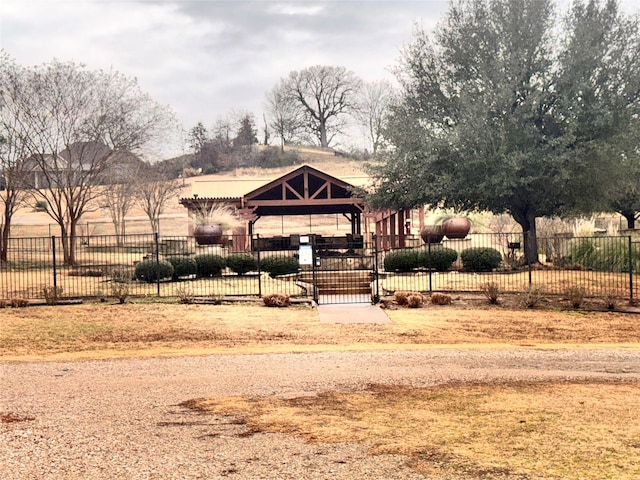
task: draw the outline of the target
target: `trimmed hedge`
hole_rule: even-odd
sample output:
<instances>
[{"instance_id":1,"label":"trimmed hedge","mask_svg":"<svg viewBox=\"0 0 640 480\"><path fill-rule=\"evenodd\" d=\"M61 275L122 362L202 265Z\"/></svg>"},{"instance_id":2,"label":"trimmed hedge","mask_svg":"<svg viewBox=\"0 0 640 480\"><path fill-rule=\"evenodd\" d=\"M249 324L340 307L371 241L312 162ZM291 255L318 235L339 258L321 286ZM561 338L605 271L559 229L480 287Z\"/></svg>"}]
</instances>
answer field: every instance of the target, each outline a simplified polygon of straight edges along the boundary
<instances>
[{"instance_id":1,"label":"trimmed hedge","mask_svg":"<svg viewBox=\"0 0 640 480\"><path fill-rule=\"evenodd\" d=\"M197 265L196 261L193 257L183 256L172 256L167 258L167 259L172 265L174 269L173 276L172 275L173 280L177 280L181 277L183 277L197 274Z\"/></svg>"},{"instance_id":2,"label":"trimmed hedge","mask_svg":"<svg viewBox=\"0 0 640 480\"><path fill-rule=\"evenodd\" d=\"M151 283L167 278L171 278L174 272L174 268L172 264L165 260L160 260L158 263L154 258L137 263L135 267L135 276L137 280L143 281Z\"/></svg>"},{"instance_id":3,"label":"trimmed hedge","mask_svg":"<svg viewBox=\"0 0 640 480\"><path fill-rule=\"evenodd\" d=\"M285 275L299 272L299 261L296 257L284 256L282 257L268 257L264 259L261 259L260 266L261 270L268 272L270 277L274 278L280 275Z\"/></svg>"},{"instance_id":4,"label":"trimmed hedge","mask_svg":"<svg viewBox=\"0 0 640 480\"><path fill-rule=\"evenodd\" d=\"M472 272L489 272L499 267L502 261L502 255L498 250L491 248L476 247L467 249L461 252L461 257L464 270Z\"/></svg>"},{"instance_id":5,"label":"trimmed hedge","mask_svg":"<svg viewBox=\"0 0 640 480\"><path fill-rule=\"evenodd\" d=\"M220 275L226 266L226 262L223 256L213 254L202 254L194 257L197 265L197 277L207 277Z\"/></svg>"},{"instance_id":6,"label":"trimmed hedge","mask_svg":"<svg viewBox=\"0 0 640 480\"><path fill-rule=\"evenodd\" d=\"M444 272L449 270L458 257L458 252L452 249L444 247L439 248L432 248L431 251L427 250L422 250L419 255L420 266L438 271L439 272Z\"/></svg>"},{"instance_id":7,"label":"trimmed hedge","mask_svg":"<svg viewBox=\"0 0 640 480\"><path fill-rule=\"evenodd\" d=\"M396 250L387 254L384 259L384 267L386 272L409 272L421 266L421 254L419 250L407 249L405 250Z\"/></svg>"},{"instance_id":8,"label":"trimmed hedge","mask_svg":"<svg viewBox=\"0 0 640 480\"><path fill-rule=\"evenodd\" d=\"M233 254L229 255L226 259L226 266L231 270L239 275L243 275L250 271L256 271L258 268L258 262L252 255L248 254L241 253L239 254Z\"/></svg>"},{"instance_id":9,"label":"trimmed hedge","mask_svg":"<svg viewBox=\"0 0 640 480\"><path fill-rule=\"evenodd\" d=\"M458 253L454 250L449 248L442 247L438 248L434 248L430 251L425 249L412 249L396 250L389 253L385 256L384 263L385 270L389 272L409 272L418 268L427 268L442 272L449 270L458 257Z\"/></svg>"}]
</instances>

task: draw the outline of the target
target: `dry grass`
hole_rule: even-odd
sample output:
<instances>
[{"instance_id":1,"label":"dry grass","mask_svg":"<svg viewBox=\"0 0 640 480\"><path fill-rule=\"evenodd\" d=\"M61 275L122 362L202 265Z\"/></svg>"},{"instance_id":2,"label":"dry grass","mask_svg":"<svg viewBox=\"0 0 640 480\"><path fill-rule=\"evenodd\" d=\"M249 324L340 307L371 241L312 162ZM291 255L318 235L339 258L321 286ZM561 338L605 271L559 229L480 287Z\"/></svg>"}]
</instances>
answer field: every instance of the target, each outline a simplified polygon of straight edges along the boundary
<instances>
[{"instance_id":1,"label":"dry grass","mask_svg":"<svg viewBox=\"0 0 640 480\"><path fill-rule=\"evenodd\" d=\"M476 307L438 306L386 311L393 323L386 325L350 324L325 324L319 322L317 311L307 307L290 307L286 309L272 309L259 304L217 305L179 304L176 299L174 303L141 303L129 304L97 303L68 306L46 306L0 310L0 360L60 359L192 354L205 353L254 353L335 350L419 349L445 345L457 345L489 347L510 345L521 346L573 346L577 344L621 344L633 348L640 344L640 326L636 315L608 312L546 311L487 306Z\"/></svg>"},{"instance_id":2,"label":"dry grass","mask_svg":"<svg viewBox=\"0 0 640 480\"><path fill-rule=\"evenodd\" d=\"M631 384L555 384L518 384L454 385L420 388L397 386L373 386L360 392L328 392L316 396L287 399L234 397L188 401L185 405L225 417L231 416L245 424L248 432L282 432L298 435L315 442L367 442L372 454L397 453L406 455L410 467L435 479L610 479L631 480L640 476L640 425L635 418L640 407L640 386ZM149 303L125 304L101 303L70 306L47 306L0 310L0 361L56 360L217 353L253 353L337 350L416 349L458 345L465 348L503 348L509 345L563 348L611 343L623 348L640 348L640 326L637 315L608 312L544 311L491 306L429 306L417 309L405 308L387 311L394 323L385 325L319 323L317 312L308 307L274 309L254 304L208 306L176 303Z\"/></svg>"},{"instance_id":3,"label":"dry grass","mask_svg":"<svg viewBox=\"0 0 640 480\"><path fill-rule=\"evenodd\" d=\"M610 478L629 480L640 477L640 425L635 418L640 405L640 386L633 384L585 384L452 385L423 388L396 386L372 386L364 392L348 393L329 392L315 396L286 399L278 398L228 398L190 401L185 405L208 413L242 419L249 433L264 432L280 432L302 436L312 442L365 442L370 446L372 454L402 454L408 456L408 464L417 471L435 479L500 479L507 478L583 480Z\"/></svg>"},{"instance_id":4,"label":"dry grass","mask_svg":"<svg viewBox=\"0 0 640 480\"><path fill-rule=\"evenodd\" d=\"M529 283L529 271L521 271L520 272L483 274L460 272L432 273L430 280L428 273L390 274L381 280L381 289L385 292L394 292L398 290L406 290L427 292L430 288L434 291L449 291L453 292L480 291L489 282L494 283L501 293L527 292ZM624 273L616 273L592 271L578 271L546 269L531 271L531 284L536 285L544 285L547 295L564 295L570 287L577 285L584 287L584 296L602 296L609 292L615 292L618 297L629 299L629 275ZM633 293L638 294L636 285Z\"/></svg>"}]
</instances>

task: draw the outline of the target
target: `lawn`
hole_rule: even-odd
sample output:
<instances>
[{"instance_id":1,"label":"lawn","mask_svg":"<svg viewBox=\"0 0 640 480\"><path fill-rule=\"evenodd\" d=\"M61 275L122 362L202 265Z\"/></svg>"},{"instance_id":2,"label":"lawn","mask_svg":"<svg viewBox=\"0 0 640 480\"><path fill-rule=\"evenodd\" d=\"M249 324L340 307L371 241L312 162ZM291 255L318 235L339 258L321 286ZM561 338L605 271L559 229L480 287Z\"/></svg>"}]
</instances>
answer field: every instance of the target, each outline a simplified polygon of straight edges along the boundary
<instances>
[{"instance_id":1,"label":"lawn","mask_svg":"<svg viewBox=\"0 0 640 480\"><path fill-rule=\"evenodd\" d=\"M363 442L372 454L404 454L409 467L433 479L537 479L598 480L606 478L629 480L640 477L640 424L636 418L640 405L640 386L636 383L577 382L457 384L418 388L406 385L371 385L363 390L322 392L310 397L234 397L188 400L183 405L204 413L242 423L249 433L282 432L314 442ZM0 309L0 361L68 360L202 354L252 354L293 352L420 349L451 347L465 348L609 348L640 349L640 317L630 313L548 309L525 309L454 301L454 305L388 309L392 324L321 324L317 310L306 306L272 309L257 303L210 305L144 302L140 300L122 305L111 303L87 303L80 305Z\"/></svg>"},{"instance_id":2,"label":"lawn","mask_svg":"<svg viewBox=\"0 0 640 480\"><path fill-rule=\"evenodd\" d=\"M568 348L578 345L622 344L632 349L640 346L640 329L637 315L615 312L593 312L512 308L499 306L466 305L438 306L431 305L418 309L388 309L387 313L393 321L387 325L349 324L339 325L320 323L317 310L304 305L282 309L268 308L258 303L210 305L149 302L140 300L122 305L107 302L86 303L78 305L0 309L0 359L13 361L87 359L91 358L199 354L297 352L303 351L342 350L419 349L450 345L487 348L527 346Z\"/></svg>"}]
</instances>

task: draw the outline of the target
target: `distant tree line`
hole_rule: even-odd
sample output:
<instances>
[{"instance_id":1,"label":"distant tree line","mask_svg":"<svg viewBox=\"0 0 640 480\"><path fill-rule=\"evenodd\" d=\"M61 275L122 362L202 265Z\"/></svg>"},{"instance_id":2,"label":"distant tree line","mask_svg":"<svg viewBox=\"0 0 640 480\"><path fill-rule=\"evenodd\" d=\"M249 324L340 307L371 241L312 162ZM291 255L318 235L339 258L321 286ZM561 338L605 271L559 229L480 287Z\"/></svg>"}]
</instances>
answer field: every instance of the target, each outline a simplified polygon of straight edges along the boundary
<instances>
[{"instance_id":1,"label":"distant tree line","mask_svg":"<svg viewBox=\"0 0 640 480\"><path fill-rule=\"evenodd\" d=\"M294 152L284 152L275 147L270 147L257 148L258 142L257 131L253 115L244 112L233 116L236 120L219 119L210 131L200 122L188 132L188 143L192 154L174 165L173 171L184 175L211 174L243 167L258 167L265 168L292 165L299 161L298 155Z\"/></svg>"},{"instance_id":2,"label":"distant tree line","mask_svg":"<svg viewBox=\"0 0 640 480\"><path fill-rule=\"evenodd\" d=\"M318 65L292 72L277 83L266 95L266 110L261 136L263 148L254 148L259 142L258 132L253 114L245 112L236 112L217 120L211 129L207 129L201 121L188 131L188 143L192 156L186 159L187 167L206 174L214 173L239 167L274 167L291 165L300 161L295 152L285 150L286 145L315 145L325 148L335 147L337 137L347 133L349 127L360 126L369 140L372 155L376 154L385 147L384 130L394 95L394 90L390 83L384 81L368 83L364 82L344 67ZM280 148L269 147L274 140Z\"/></svg>"}]
</instances>

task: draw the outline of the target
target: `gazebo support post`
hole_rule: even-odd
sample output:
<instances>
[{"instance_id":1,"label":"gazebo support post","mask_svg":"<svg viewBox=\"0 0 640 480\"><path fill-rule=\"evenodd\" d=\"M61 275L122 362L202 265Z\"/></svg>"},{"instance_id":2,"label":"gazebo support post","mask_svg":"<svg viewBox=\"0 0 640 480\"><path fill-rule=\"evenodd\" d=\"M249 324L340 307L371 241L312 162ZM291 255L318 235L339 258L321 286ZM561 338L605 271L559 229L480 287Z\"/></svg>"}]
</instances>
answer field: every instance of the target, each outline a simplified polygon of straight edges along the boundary
<instances>
[{"instance_id":1,"label":"gazebo support post","mask_svg":"<svg viewBox=\"0 0 640 480\"><path fill-rule=\"evenodd\" d=\"M406 248L405 221L405 210L398 211L397 220L398 242L398 248Z\"/></svg>"}]
</instances>

